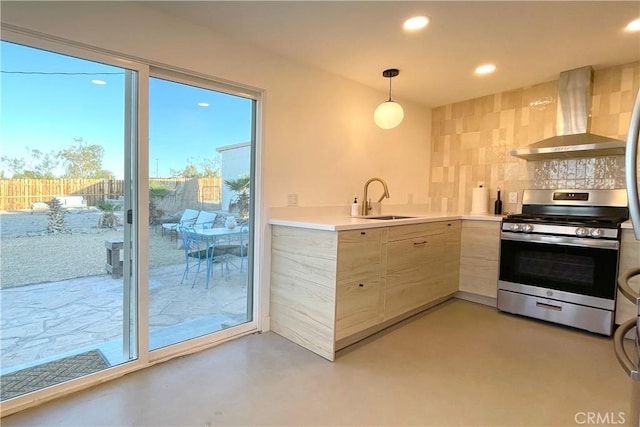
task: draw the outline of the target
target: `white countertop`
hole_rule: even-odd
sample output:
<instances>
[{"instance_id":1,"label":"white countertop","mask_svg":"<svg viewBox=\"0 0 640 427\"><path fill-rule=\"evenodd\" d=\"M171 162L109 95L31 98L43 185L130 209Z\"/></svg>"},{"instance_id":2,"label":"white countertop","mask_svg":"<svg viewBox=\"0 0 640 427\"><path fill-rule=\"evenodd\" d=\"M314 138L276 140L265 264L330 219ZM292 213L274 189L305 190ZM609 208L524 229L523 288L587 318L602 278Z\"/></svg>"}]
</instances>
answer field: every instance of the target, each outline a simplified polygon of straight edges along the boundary
<instances>
[{"instance_id":1,"label":"white countertop","mask_svg":"<svg viewBox=\"0 0 640 427\"><path fill-rule=\"evenodd\" d=\"M504 216L498 215L463 215L443 214L407 213L403 212L395 215L408 216L412 218L406 218L390 220L379 220L367 218L335 215L317 216L284 216L271 218L268 224L302 228L333 231L383 227L431 222L463 219L468 220L495 221L501 221ZM394 215L393 213L389 214L385 213L384 215Z\"/></svg>"}]
</instances>

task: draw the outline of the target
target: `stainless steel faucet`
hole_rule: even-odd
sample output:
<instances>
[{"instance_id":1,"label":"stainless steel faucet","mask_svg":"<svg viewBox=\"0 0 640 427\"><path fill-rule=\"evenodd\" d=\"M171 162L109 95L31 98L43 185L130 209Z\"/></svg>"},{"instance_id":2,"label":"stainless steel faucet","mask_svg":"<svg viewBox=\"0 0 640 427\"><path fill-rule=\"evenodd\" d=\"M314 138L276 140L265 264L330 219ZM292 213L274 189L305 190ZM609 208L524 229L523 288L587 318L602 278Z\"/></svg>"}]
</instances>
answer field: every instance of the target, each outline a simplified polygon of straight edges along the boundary
<instances>
[{"instance_id":1,"label":"stainless steel faucet","mask_svg":"<svg viewBox=\"0 0 640 427\"><path fill-rule=\"evenodd\" d=\"M378 201L379 204L385 197L387 198L391 197L389 195L388 187L386 183L382 178L375 177L370 179L365 183L364 188L364 193L362 206L362 210L361 212L362 216L367 216L369 211L372 209L370 200L368 198L368 187L371 182L376 181L380 182L383 186L384 192Z\"/></svg>"}]
</instances>

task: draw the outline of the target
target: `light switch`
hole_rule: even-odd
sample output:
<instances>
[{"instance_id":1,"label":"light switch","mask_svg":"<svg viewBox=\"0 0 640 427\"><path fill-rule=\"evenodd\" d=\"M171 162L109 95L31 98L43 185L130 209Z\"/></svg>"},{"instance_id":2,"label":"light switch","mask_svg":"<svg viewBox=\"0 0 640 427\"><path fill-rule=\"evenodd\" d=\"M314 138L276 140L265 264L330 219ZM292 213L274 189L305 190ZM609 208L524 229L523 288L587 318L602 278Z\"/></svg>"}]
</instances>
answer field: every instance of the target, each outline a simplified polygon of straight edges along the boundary
<instances>
[{"instance_id":1,"label":"light switch","mask_svg":"<svg viewBox=\"0 0 640 427\"><path fill-rule=\"evenodd\" d=\"M288 194L287 199L287 206L290 207L294 207L298 206L298 194Z\"/></svg>"},{"instance_id":2,"label":"light switch","mask_svg":"<svg viewBox=\"0 0 640 427\"><path fill-rule=\"evenodd\" d=\"M508 195L508 203L511 204L516 204L518 201L518 193L516 192L509 192Z\"/></svg>"}]
</instances>

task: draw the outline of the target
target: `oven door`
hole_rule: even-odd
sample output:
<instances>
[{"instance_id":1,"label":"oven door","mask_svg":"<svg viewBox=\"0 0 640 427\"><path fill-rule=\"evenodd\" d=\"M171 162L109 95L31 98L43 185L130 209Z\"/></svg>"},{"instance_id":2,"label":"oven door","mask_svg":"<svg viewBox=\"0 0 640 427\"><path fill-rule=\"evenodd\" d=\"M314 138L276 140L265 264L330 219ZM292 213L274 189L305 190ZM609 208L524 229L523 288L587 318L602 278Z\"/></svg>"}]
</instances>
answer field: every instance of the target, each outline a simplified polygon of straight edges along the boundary
<instances>
[{"instance_id":1,"label":"oven door","mask_svg":"<svg viewBox=\"0 0 640 427\"><path fill-rule=\"evenodd\" d=\"M619 242L608 240L584 239L562 236L553 236L503 232L501 240L500 281L515 283L611 300L615 300Z\"/></svg>"}]
</instances>

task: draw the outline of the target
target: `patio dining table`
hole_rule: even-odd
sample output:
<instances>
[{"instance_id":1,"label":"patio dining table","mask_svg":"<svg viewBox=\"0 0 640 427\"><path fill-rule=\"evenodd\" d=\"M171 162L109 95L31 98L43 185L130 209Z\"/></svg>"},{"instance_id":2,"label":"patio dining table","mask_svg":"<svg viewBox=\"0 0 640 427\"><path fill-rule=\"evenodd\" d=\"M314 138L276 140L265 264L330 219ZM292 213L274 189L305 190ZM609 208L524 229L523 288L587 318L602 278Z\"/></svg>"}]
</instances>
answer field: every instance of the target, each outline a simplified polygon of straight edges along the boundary
<instances>
[{"instance_id":1,"label":"patio dining table","mask_svg":"<svg viewBox=\"0 0 640 427\"><path fill-rule=\"evenodd\" d=\"M219 243L223 239L230 243L232 239L237 238L248 231L242 229L244 227L237 227L230 229L225 227L209 228L199 226L188 227L188 232L197 235L199 240L202 239L205 243L205 247L216 247ZM218 256L214 256L215 249L207 252L207 262L212 263L216 257L219 261L224 261L225 263L223 267L223 275L225 266L227 269L227 276L229 275L227 263L228 259ZM209 283L209 273L206 280L206 286L208 289ZM241 237L238 241L242 241Z\"/></svg>"},{"instance_id":2,"label":"patio dining table","mask_svg":"<svg viewBox=\"0 0 640 427\"><path fill-rule=\"evenodd\" d=\"M239 235L243 232L241 227L236 227L232 229L229 229L225 227L211 228L207 228L195 226L190 229L194 231L199 235L211 238L214 242L223 237L230 237L235 235Z\"/></svg>"}]
</instances>

